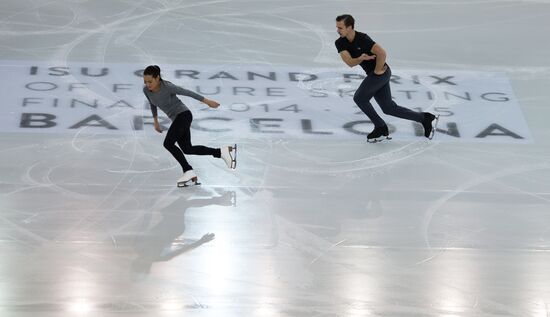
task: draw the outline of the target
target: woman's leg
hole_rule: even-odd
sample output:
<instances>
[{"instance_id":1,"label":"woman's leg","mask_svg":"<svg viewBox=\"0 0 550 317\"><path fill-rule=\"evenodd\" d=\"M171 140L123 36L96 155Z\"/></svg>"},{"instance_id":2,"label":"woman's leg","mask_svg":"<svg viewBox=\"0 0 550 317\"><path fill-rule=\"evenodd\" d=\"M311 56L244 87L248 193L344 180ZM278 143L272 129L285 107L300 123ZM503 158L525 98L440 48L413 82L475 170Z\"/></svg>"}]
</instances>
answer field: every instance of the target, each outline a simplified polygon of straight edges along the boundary
<instances>
[{"instance_id":1,"label":"woman's leg","mask_svg":"<svg viewBox=\"0 0 550 317\"><path fill-rule=\"evenodd\" d=\"M192 114L189 110L177 116L178 118L183 117L183 127L178 135L177 142L182 151L186 154L197 155L210 155L218 158L222 155L219 148L216 149L200 145L196 146L192 145L191 138L191 133L190 128L192 120Z\"/></svg>"},{"instance_id":2,"label":"woman's leg","mask_svg":"<svg viewBox=\"0 0 550 317\"><path fill-rule=\"evenodd\" d=\"M181 134L185 133L185 131L189 129L190 123L188 125L183 115L180 113L172 123L170 127L167 132L163 145L173 156L178 162L182 168L184 173L192 168L187 161L181 149L175 145L179 138Z\"/></svg>"}]
</instances>

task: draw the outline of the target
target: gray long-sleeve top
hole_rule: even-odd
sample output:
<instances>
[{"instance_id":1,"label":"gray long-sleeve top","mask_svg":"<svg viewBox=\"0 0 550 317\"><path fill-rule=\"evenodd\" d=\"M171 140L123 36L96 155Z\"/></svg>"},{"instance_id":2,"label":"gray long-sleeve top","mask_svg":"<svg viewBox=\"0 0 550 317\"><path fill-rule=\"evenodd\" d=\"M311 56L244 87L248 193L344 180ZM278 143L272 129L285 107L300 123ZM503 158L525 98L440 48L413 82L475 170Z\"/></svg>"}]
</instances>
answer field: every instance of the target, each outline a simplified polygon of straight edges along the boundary
<instances>
[{"instance_id":1,"label":"gray long-sleeve top","mask_svg":"<svg viewBox=\"0 0 550 317\"><path fill-rule=\"evenodd\" d=\"M154 117L157 116L157 107L161 109L171 120L175 120L178 114L189 110L188 107L175 95L184 95L200 101L204 100L203 96L192 91L185 89L165 80L161 80L160 85L160 90L157 92L153 92L144 87L143 92L149 101L152 113Z\"/></svg>"}]
</instances>

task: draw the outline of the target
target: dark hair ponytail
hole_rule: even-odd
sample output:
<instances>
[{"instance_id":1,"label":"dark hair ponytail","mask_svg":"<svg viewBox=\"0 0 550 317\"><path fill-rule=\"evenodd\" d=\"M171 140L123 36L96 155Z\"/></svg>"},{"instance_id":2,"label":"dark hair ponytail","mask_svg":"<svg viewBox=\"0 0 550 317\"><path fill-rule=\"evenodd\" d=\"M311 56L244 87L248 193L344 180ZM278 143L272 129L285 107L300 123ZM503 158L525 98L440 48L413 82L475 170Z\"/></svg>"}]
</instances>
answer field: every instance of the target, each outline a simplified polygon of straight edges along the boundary
<instances>
[{"instance_id":1,"label":"dark hair ponytail","mask_svg":"<svg viewBox=\"0 0 550 317\"><path fill-rule=\"evenodd\" d=\"M149 75L153 77L154 78L160 78L160 80L162 80L161 75L160 76L161 71L160 67L157 65L150 65L146 67L143 73L143 75Z\"/></svg>"}]
</instances>

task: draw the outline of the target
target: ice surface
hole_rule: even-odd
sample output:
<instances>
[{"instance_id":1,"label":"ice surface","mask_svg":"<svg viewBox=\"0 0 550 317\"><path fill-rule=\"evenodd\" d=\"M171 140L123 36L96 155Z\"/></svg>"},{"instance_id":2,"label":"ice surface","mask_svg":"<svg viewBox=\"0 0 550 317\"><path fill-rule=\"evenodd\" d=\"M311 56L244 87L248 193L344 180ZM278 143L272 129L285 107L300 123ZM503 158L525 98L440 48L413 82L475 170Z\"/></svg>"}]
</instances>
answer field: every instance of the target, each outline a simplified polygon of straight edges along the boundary
<instances>
[{"instance_id":1,"label":"ice surface","mask_svg":"<svg viewBox=\"0 0 550 317\"><path fill-rule=\"evenodd\" d=\"M3 0L0 5L0 61L5 70L16 64L50 63L56 66L92 63L147 65L261 66L270 69L344 68L334 47L336 14L351 13L356 17L356 30L367 32L388 51L388 60L395 73L434 70L506 74L523 115L533 141L529 143L505 142L448 142L411 137L373 145L352 134L348 139L298 138L269 135L193 132L193 143L215 146L236 142L240 145L237 171L227 170L222 161L206 157L189 157L203 185L184 189L174 186L181 172L152 129L137 133L97 134L78 131L53 133L10 131L0 133L0 316L180 316L189 314L223 316L547 316L550 299L550 180L549 101L550 66L548 62L550 1L317 1L196 1L55 1ZM12 78L2 73L0 91L4 100L22 98L9 88ZM120 78L141 84L140 77Z\"/></svg>"}]
</instances>

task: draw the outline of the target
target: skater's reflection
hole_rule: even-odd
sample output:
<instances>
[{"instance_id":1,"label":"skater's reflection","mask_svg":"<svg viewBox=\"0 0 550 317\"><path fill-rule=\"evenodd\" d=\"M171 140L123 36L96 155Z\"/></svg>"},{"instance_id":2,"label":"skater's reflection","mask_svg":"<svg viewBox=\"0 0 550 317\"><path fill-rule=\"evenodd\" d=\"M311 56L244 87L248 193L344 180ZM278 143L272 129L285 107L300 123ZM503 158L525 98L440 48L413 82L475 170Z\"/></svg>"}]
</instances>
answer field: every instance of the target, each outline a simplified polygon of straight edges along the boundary
<instances>
[{"instance_id":1,"label":"skater's reflection","mask_svg":"<svg viewBox=\"0 0 550 317\"><path fill-rule=\"evenodd\" d=\"M149 273L154 262L168 261L181 254L196 248L214 239L214 233L205 233L200 239L196 240L184 239L182 236L186 228L185 223L185 215L188 210L194 208L200 208L213 205L226 206L234 206L236 199L235 192L229 191L216 194L209 197L193 197L192 195L180 196L166 207L162 208L157 212L153 211L146 220L148 226L156 221L154 221L155 216L160 215L161 219L145 233L136 239L136 246L137 256L132 265L133 271L137 273Z\"/></svg>"}]
</instances>

